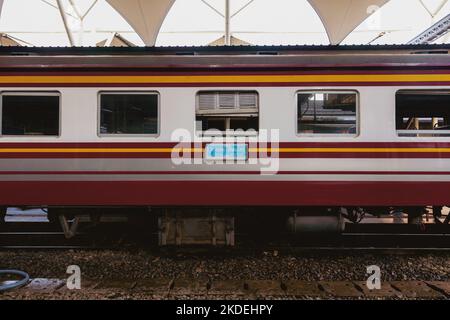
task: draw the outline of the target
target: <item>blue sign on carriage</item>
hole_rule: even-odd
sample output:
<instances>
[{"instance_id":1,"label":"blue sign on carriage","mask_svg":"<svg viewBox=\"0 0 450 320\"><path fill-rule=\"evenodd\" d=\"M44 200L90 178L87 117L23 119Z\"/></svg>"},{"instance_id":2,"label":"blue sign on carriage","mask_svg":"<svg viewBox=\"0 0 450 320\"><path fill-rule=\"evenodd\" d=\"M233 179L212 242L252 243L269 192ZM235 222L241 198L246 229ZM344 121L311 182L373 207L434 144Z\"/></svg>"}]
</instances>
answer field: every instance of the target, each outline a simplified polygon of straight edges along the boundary
<instances>
[{"instance_id":1,"label":"blue sign on carriage","mask_svg":"<svg viewBox=\"0 0 450 320\"><path fill-rule=\"evenodd\" d=\"M208 144L205 151L206 159L211 160L247 160L248 154L248 148L247 144Z\"/></svg>"}]
</instances>

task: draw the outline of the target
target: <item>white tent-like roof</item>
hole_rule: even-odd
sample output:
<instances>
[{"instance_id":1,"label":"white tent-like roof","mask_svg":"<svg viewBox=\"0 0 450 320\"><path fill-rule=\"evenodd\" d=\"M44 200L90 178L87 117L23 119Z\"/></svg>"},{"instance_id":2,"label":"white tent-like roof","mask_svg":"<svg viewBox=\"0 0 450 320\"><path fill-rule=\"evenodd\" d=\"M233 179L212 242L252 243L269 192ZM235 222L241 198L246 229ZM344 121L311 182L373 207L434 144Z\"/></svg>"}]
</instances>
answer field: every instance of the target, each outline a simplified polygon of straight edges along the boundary
<instances>
[{"instance_id":1,"label":"white tent-like roof","mask_svg":"<svg viewBox=\"0 0 450 320\"><path fill-rule=\"evenodd\" d=\"M387 3L389 0L308 0L319 16L323 23L328 35L331 44L339 44L360 24L369 16L376 11L375 9ZM146 45L154 45L161 26L167 14L175 1L176 0L107 0L129 23L139 35Z\"/></svg>"},{"instance_id":2,"label":"white tent-like roof","mask_svg":"<svg viewBox=\"0 0 450 320\"><path fill-rule=\"evenodd\" d=\"M167 15L175 0L106 0L114 9L118 11L136 32L146 45L150 46L154 45L160 29Z\"/></svg>"},{"instance_id":3,"label":"white tent-like roof","mask_svg":"<svg viewBox=\"0 0 450 320\"><path fill-rule=\"evenodd\" d=\"M319 16L323 23L328 35L331 44L338 44L372 13L368 8L373 8L373 6L381 6L390 0L308 0ZM159 31L167 15L175 0L106 0L131 26L147 46L155 45ZM0 0L0 15L3 4L4 0Z\"/></svg>"},{"instance_id":4,"label":"white tent-like roof","mask_svg":"<svg viewBox=\"0 0 450 320\"><path fill-rule=\"evenodd\" d=\"M450 13L450 0L419 0L415 1L397 0L286 0L277 2L252 0L231 0L233 4L240 5L242 9L234 10L233 17L252 4L252 8L256 10L255 15L251 17L245 13L240 15L233 25L239 25L230 32L247 42L255 43L250 35L259 33L247 24L243 25L241 17L246 16L248 20L259 25L261 39L268 38L271 31L283 23L285 30L275 30L286 39L288 34L291 40L282 40L286 43L303 43L311 39L312 43L326 43L326 36L331 44L350 43L381 43L379 39L393 43L407 42L446 14ZM91 39L99 33L121 34L133 42L150 46L156 45L156 41L171 45L168 34L189 34L190 24L194 28L193 32L203 23L203 29L198 33L216 32L209 39L199 43L206 44L224 35L219 29L222 24L210 24L211 19L197 19L213 11L199 12L199 5L206 4L224 18L223 12L218 7L222 6L225 0L203 0L184 2L172 0L35 0L32 12L22 12L23 0L0 0L0 12L3 32L13 35L33 43L38 36L44 39L44 34L52 34L56 38L63 39L64 34L61 27L54 32L55 28L50 26L50 19L61 20L57 7L64 7L61 12L66 12L65 30L68 37L76 38L69 33L78 33L80 41L70 39L71 45L83 45L83 34ZM39 32L34 20L30 20L31 16L38 16L37 9L54 10L47 12L40 25L45 25L46 30ZM275 17L279 22L271 25L275 11L282 10L284 5L290 5L289 18L284 19L282 14ZM383 15L382 23L378 26L368 25L371 20L366 19L376 12L381 13L371 18ZM398 16L403 7L413 17L407 22L409 15ZM176 42L184 44L192 43L192 37L188 36L184 42ZM177 20L175 29L166 26L165 21L171 21L172 27ZM61 39L49 45L60 45ZM81 16L75 27L72 22ZM302 38L293 35L304 33ZM450 41L448 36L444 41ZM255 41L261 44L265 41ZM318 15L310 14L315 11ZM292 28L297 28L291 33Z\"/></svg>"},{"instance_id":5,"label":"white tent-like roof","mask_svg":"<svg viewBox=\"0 0 450 320\"><path fill-rule=\"evenodd\" d=\"M327 0L308 0L319 16L323 23L331 44L339 44L359 25L378 9L390 0L335 0L331 1Z\"/></svg>"}]
</instances>

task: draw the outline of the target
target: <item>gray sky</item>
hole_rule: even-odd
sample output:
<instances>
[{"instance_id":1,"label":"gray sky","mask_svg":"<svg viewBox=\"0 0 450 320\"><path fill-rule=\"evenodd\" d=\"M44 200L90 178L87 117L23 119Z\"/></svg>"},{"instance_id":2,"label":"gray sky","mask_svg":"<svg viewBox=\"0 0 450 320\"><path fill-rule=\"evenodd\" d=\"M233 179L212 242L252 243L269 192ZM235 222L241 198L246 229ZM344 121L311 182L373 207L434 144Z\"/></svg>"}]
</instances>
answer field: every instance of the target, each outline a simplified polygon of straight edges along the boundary
<instances>
[{"instance_id":1,"label":"gray sky","mask_svg":"<svg viewBox=\"0 0 450 320\"><path fill-rule=\"evenodd\" d=\"M320 19L306 0L256 0L232 20L232 32L234 36L254 44L327 44L328 40ZM375 15L359 26L343 43L348 44L365 44L376 38L383 31L388 33L373 43L405 43L435 22L450 13L450 1L448 1L436 16L432 17L422 4L425 4L432 13L444 0L412 0L392 0ZM4 0L5 2L0 21L0 32L6 32L33 45L56 46L64 46L69 45L58 10L48 4L56 4L56 0ZM204 45L221 37L224 27L223 18L198 0L177 0L166 18L157 41L157 45ZM144 45L124 19L103 0L99 0L81 27L78 21L70 19L71 30L75 31L77 44L84 45L92 45L108 37L112 31L116 31L137 45ZM80 10L84 11L89 7L93 0L75 0ZM249 0L231 0L232 12L237 10ZM222 12L224 0L208 0L209 3ZM68 12L74 12L67 0L64 0ZM450 36L446 36L438 42L450 43Z\"/></svg>"}]
</instances>

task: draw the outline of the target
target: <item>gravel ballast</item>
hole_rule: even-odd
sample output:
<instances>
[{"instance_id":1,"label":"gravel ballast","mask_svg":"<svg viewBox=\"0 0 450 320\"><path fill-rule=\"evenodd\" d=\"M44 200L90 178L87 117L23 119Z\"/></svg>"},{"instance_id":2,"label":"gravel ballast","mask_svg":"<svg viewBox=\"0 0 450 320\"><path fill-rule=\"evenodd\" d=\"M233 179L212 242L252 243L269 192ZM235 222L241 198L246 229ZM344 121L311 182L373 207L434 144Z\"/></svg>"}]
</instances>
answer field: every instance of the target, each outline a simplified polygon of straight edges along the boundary
<instances>
[{"instance_id":1,"label":"gravel ballast","mask_svg":"<svg viewBox=\"0 0 450 320\"><path fill-rule=\"evenodd\" d=\"M92 279L127 279L176 278L208 278L212 280L287 280L292 279L310 281L365 281L368 276L366 272L368 266L375 265L381 267L381 276L384 281L408 281L412 280L431 281L450 281L450 253L392 254L344 253L327 254L323 253L287 254L263 251L249 255L224 254L200 255L174 253L173 255L152 253L142 250L133 251L125 250L104 251L81 250L82 251L70 250L66 251L0 251L0 269L18 269L28 272L32 278L54 278L65 279L67 267L71 265L79 265L83 276Z\"/></svg>"}]
</instances>

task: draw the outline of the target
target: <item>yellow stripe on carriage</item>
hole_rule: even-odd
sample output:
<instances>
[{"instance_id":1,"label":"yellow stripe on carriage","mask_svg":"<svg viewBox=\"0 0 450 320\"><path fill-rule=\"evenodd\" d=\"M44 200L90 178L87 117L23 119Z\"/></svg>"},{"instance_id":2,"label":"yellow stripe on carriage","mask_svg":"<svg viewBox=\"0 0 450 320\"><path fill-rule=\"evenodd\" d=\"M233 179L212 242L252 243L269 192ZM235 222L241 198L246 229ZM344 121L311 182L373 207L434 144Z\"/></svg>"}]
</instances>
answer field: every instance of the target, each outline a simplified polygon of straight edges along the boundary
<instances>
[{"instance_id":1,"label":"yellow stripe on carriage","mask_svg":"<svg viewBox=\"0 0 450 320\"><path fill-rule=\"evenodd\" d=\"M350 75L323 74L319 75L188 75L166 76L157 75L153 76L94 76L71 75L61 76L0 76L0 84L28 83L39 84L91 84L102 83L107 84L122 83L126 84L153 83L169 84L172 83L284 83L333 82L350 82L352 83L369 82L445 82L450 81L450 74L364 74Z\"/></svg>"}]
</instances>

